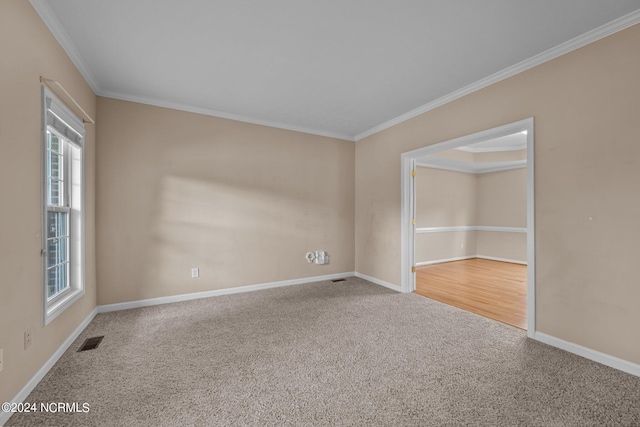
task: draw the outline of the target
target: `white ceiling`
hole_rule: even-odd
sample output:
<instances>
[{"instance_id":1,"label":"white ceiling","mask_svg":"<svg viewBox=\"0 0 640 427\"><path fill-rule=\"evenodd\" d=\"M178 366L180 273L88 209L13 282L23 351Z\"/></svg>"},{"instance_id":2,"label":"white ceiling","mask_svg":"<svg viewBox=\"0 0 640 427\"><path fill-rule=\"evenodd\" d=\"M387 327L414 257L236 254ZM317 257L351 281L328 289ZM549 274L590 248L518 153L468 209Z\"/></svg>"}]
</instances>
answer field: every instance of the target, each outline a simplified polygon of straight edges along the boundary
<instances>
[{"instance_id":1,"label":"white ceiling","mask_svg":"<svg viewBox=\"0 0 640 427\"><path fill-rule=\"evenodd\" d=\"M438 0L273 0L269 1L243 0L30 0L97 94L352 140L361 138L386 127L640 21L640 0Z\"/></svg>"},{"instance_id":2,"label":"white ceiling","mask_svg":"<svg viewBox=\"0 0 640 427\"><path fill-rule=\"evenodd\" d=\"M528 160L507 160L497 161L457 160L430 154L415 159L418 166L462 172L478 174L526 167ZM526 131L500 137L469 145L454 148L454 150L466 151L472 153L490 153L519 150L527 149L527 136Z\"/></svg>"}]
</instances>

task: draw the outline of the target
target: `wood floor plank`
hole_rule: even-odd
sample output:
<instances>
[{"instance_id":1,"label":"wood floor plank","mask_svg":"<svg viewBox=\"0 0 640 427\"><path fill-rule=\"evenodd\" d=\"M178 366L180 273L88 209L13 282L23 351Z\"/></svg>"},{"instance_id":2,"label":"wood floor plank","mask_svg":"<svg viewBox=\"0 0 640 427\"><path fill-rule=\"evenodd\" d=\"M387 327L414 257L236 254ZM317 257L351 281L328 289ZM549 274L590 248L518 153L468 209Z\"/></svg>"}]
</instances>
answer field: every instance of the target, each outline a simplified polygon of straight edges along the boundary
<instances>
[{"instance_id":1,"label":"wood floor plank","mask_svg":"<svg viewBox=\"0 0 640 427\"><path fill-rule=\"evenodd\" d=\"M417 267L416 288L415 293L525 330L526 328L527 266L518 264L476 258L471 259Z\"/></svg>"}]
</instances>

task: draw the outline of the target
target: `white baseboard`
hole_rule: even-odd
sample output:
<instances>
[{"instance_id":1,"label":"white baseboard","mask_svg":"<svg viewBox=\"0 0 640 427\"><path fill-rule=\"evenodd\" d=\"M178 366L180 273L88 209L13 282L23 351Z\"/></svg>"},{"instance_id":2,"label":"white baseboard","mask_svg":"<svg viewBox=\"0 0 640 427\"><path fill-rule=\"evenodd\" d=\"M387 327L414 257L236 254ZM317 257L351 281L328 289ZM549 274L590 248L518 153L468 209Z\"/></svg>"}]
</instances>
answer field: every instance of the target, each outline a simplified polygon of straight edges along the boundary
<instances>
[{"instance_id":1,"label":"white baseboard","mask_svg":"<svg viewBox=\"0 0 640 427\"><path fill-rule=\"evenodd\" d=\"M591 360L633 375L640 377L640 365L579 345L539 332L535 332L533 338L536 340Z\"/></svg>"},{"instance_id":2,"label":"white baseboard","mask_svg":"<svg viewBox=\"0 0 640 427\"><path fill-rule=\"evenodd\" d=\"M97 306L89 314L76 328L27 383L14 397L10 402L15 403L19 403L23 402L69 347L88 325L91 322L98 312ZM13 414L11 413L4 412L0 410L0 426L3 426Z\"/></svg>"},{"instance_id":3,"label":"white baseboard","mask_svg":"<svg viewBox=\"0 0 640 427\"><path fill-rule=\"evenodd\" d=\"M476 258L478 256L474 255L468 255L470 256L465 256L452 258L442 259L423 262L418 262L417 261L416 266L422 266L436 264L463 260Z\"/></svg>"},{"instance_id":4,"label":"white baseboard","mask_svg":"<svg viewBox=\"0 0 640 427\"><path fill-rule=\"evenodd\" d=\"M518 264L527 265L527 263L528 262L519 260L504 258L496 257L481 255L476 255L476 258L491 260Z\"/></svg>"},{"instance_id":5,"label":"white baseboard","mask_svg":"<svg viewBox=\"0 0 640 427\"><path fill-rule=\"evenodd\" d=\"M369 276L356 272L355 275L357 277L371 282L376 284L393 290L397 292L401 292L401 290L400 286L394 285L388 282Z\"/></svg>"},{"instance_id":6,"label":"white baseboard","mask_svg":"<svg viewBox=\"0 0 640 427\"><path fill-rule=\"evenodd\" d=\"M103 305L98 306L98 312L103 313L150 306L172 303L211 297L266 289L287 286L316 282L321 281L339 279L354 276L354 272L341 273L297 279L251 285L207 291L184 294L118 303Z\"/></svg>"},{"instance_id":7,"label":"white baseboard","mask_svg":"<svg viewBox=\"0 0 640 427\"><path fill-rule=\"evenodd\" d=\"M497 261L513 263L527 265L527 262L518 260L504 258L494 257L482 255L471 255L467 256L451 258L435 260L423 262L417 262L415 266L422 266L443 263L462 260L477 258Z\"/></svg>"}]
</instances>

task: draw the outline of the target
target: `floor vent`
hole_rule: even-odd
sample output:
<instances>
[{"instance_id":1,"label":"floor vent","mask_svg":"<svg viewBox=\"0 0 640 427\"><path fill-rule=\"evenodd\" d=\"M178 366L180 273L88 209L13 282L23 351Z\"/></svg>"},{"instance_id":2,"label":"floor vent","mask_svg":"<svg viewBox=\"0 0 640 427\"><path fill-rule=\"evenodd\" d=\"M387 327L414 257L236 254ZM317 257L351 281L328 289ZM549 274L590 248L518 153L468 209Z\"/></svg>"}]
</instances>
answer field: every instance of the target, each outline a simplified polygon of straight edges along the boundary
<instances>
[{"instance_id":1,"label":"floor vent","mask_svg":"<svg viewBox=\"0 0 640 427\"><path fill-rule=\"evenodd\" d=\"M104 336L98 336L100 337L95 337L86 339L85 341L78 351L79 352L96 349L104 338Z\"/></svg>"},{"instance_id":2,"label":"floor vent","mask_svg":"<svg viewBox=\"0 0 640 427\"><path fill-rule=\"evenodd\" d=\"M341 282L346 280L344 279L334 279L336 280L332 280L332 282Z\"/></svg>"}]
</instances>

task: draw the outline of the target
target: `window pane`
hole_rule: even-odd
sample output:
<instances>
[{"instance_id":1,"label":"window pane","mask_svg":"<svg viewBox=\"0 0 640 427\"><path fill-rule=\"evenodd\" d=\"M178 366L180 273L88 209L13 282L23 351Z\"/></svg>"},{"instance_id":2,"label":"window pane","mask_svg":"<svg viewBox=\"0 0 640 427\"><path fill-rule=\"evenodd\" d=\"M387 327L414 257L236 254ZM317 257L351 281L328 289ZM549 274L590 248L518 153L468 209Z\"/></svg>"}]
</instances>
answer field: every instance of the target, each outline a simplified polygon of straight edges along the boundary
<instances>
[{"instance_id":1,"label":"window pane","mask_svg":"<svg viewBox=\"0 0 640 427\"><path fill-rule=\"evenodd\" d=\"M68 260L68 250L67 252L68 244L68 237L64 237L62 238L57 239L57 263L67 262Z\"/></svg>"},{"instance_id":2,"label":"window pane","mask_svg":"<svg viewBox=\"0 0 640 427\"><path fill-rule=\"evenodd\" d=\"M63 236L67 235L67 224L68 214L65 212L59 212L47 211L47 238Z\"/></svg>"},{"instance_id":3,"label":"window pane","mask_svg":"<svg viewBox=\"0 0 640 427\"><path fill-rule=\"evenodd\" d=\"M57 244L56 239L49 239L47 242L47 268L48 268L57 264L56 260L57 258L57 252L56 254Z\"/></svg>"},{"instance_id":4,"label":"window pane","mask_svg":"<svg viewBox=\"0 0 640 427\"><path fill-rule=\"evenodd\" d=\"M47 177L46 186L47 203L52 206L63 206L64 198L63 199L64 183L64 169L65 167L63 153L64 145L64 141L51 132L47 131L46 169L46 173Z\"/></svg>"},{"instance_id":5,"label":"window pane","mask_svg":"<svg viewBox=\"0 0 640 427\"><path fill-rule=\"evenodd\" d=\"M51 151L47 151L48 155L48 175L53 178L61 180L63 179L62 169L63 155L55 153Z\"/></svg>"},{"instance_id":6,"label":"window pane","mask_svg":"<svg viewBox=\"0 0 640 427\"><path fill-rule=\"evenodd\" d=\"M64 237L60 238L53 238L48 240L47 245L47 268L51 267L69 260L68 251L69 241L68 237Z\"/></svg>"},{"instance_id":7,"label":"window pane","mask_svg":"<svg viewBox=\"0 0 640 427\"><path fill-rule=\"evenodd\" d=\"M48 182L49 183L48 188L48 204L52 206L61 206L62 196L62 182L57 180L49 179Z\"/></svg>"},{"instance_id":8,"label":"window pane","mask_svg":"<svg viewBox=\"0 0 640 427\"><path fill-rule=\"evenodd\" d=\"M55 269L48 270L47 273L47 297L49 298L56 294L56 286L58 273L57 268L53 268Z\"/></svg>"},{"instance_id":9,"label":"window pane","mask_svg":"<svg viewBox=\"0 0 640 427\"><path fill-rule=\"evenodd\" d=\"M60 292L64 290L67 286L67 270L68 264L63 264L58 267L59 274L58 277L59 278L57 292Z\"/></svg>"},{"instance_id":10,"label":"window pane","mask_svg":"<svg viewBox=\"0 0 640 427\"><path fill-rule=\"evenodd\" d=\"M47 277L48 282L47 285L47 297L50 298L63 291L68 287L67 277L68 273L68 265L69 264L65 263L48 270Z\"/></svg>"},{"instance_id":11,"label":"window pane","mask_svg":"<svg viewBox=\"0 0 640 427\"><path fill-rule=\"evenodd\" d=\"M47 131L47 136L48 148L55 151L59 153L62 151L61 146L61 140L54 134L49 131Z\"/></svg>"}]
</instances>

